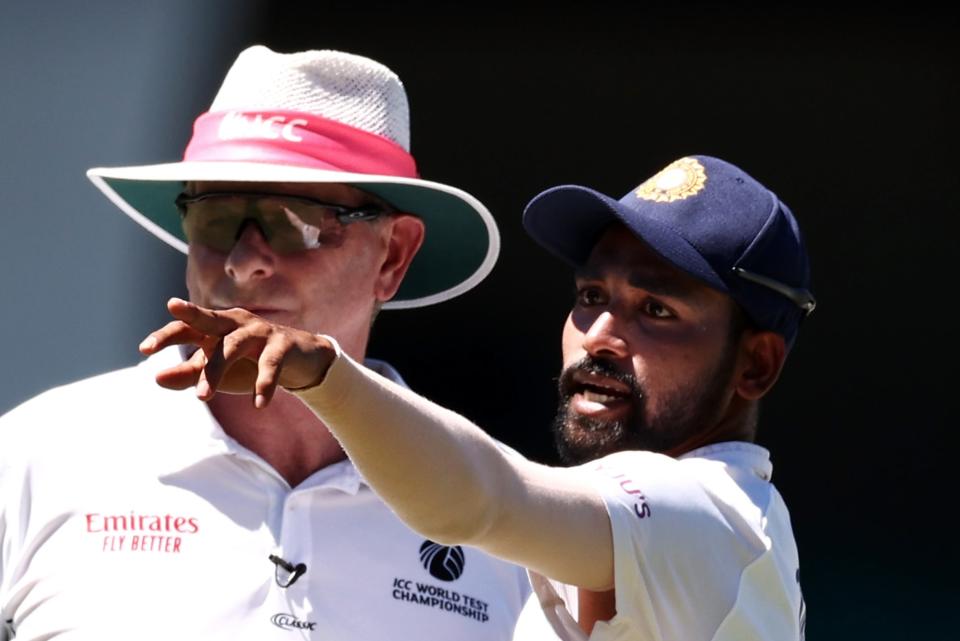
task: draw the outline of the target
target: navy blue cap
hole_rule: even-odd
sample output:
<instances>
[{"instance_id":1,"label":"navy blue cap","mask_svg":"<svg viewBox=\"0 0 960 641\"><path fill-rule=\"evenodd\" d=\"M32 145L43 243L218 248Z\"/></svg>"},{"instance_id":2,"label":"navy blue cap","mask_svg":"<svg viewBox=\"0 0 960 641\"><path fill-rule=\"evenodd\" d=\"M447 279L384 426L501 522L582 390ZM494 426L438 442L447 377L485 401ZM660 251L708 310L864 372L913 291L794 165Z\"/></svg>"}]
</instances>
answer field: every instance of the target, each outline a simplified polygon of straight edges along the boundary
<instances>
[{"instance_id":1,"label":"navy blue cap","mask_svg":"<svg viewBox=\"0 0 960 641\"><path fill-rule=\"evenodd\" d=\"M723 160L707 156L692 156L678 159L618 200L580 185L564 185L548 189L532 199L523 212L523 225L532 238L551 252L574 266L583 266L603 231L612 223L620 222L669 262L713 288L730 295L758 327L782 334L789 346L793 344L801 319L814 310L815 300L810 292L809 259L797 221L787 206L775 194L739 168Z\"/></svg>"}]
</instances>

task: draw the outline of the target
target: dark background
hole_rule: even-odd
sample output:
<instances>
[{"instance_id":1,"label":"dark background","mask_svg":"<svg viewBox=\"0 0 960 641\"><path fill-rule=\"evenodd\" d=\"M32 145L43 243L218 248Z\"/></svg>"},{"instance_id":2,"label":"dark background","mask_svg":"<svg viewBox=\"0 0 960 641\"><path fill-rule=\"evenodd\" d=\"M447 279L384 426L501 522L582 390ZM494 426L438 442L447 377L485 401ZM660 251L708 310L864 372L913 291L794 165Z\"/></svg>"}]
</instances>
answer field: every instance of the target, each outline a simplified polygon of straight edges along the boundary
<instances>
[{"instance_id":1,"label":"dark background","mask_svg":"<svg viewBox=\"0 0 960 641\"><path fill-rule=\"evenodd\" d=\"M85 158L85 167L172 160L187 142L190 118L207 109L227 68L241 47L259 42L280 51L330 47L369 56L396 70L406 86L411 106L412 149L424 178L463 187L484 202L497 218L503 238L500 259L491 276L468 294L440 306L380 314L370 354L392 361L416 390L469 416L502 440L537 460L554 461L547 429L554 410L560 331L573 292L569 271L523 235L519 215L529 198L551 185L583 183L618 197L671 161L688 153L716 155L737 164L778 193L800 219L811 254L818 308L803 328L780 382L763 406L759 441L773 451L775 482L792 510L808 607L808 639L956 639L954 612L960 591L954 581L959 561L950 521L956 486L948 437L957 421L948 419L949 389L954 383L953 275L957 143L957 20L950 12L911 2L898 7L699 3L677 8L667 3L602 2L513 7L490 4L266 1L228 4L245 10L226 35L192 27L194 36L217 36L217 47L193 43L195 53L167 66L186 69L161 79L178 111L178 127L156 132L174 153ZM121 256L151 261L150 280L162 293L129 322L138 337L162 322L165 296L182 294L182 259L156 240L139 233ZM89 218L106 227L125 225L106 202L96 201ZM175 88L189 84L193 93L176 96ZM183 14L175 30L191 23Z\"/></svg>"},{"instance_id":2,"label":"dark background","mask_svg":"<svg viewBox=\"0 0 960 641\"><path fill-rule=\"evenodd\" d=\"M561 325L573 295L570 273L523 234L519 214L529 198L548 186L568 182L590 185L618 197L678 156L702 152L732 161L775 190L800 218L811 252L818 309L805 325L779 385L764 405L759 440L773 451L776 483L790 506L800 549L810 639L956 638L951 624L960 591L954 583L957 556L945 525L956 485L949 463L947 402L953 351L948 256L958 250L954 229L957 128L957 20L914 4L894 9L867 8L753 7L707 4L678 9L659 4L606 2L580 6L471 10L422 2L415 10L386 3L375 7L376 18L350 11L351 4L328 3L309 20L283 9L266 10L256 38L279 49L340 48L382 60L401 75L411 99L413 149L425 177L465 188L486 203L500 222L504 245L496 270L479 288L452 302L427 309L382 314L371 351L396 363L414 388L466 414L508 443L539 460L553 461L547 427L553 413Z\"/></svg>"}]
</instances>

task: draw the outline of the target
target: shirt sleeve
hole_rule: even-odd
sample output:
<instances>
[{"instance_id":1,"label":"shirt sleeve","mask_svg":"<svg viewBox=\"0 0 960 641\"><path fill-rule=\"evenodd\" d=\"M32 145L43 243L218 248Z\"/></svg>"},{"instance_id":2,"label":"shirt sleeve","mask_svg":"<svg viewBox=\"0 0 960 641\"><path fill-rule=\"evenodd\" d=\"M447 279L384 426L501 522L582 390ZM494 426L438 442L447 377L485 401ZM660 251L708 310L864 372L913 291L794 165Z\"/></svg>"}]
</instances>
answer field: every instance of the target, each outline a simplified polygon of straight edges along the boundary
<instances>
[{"instance_id":1,"label":"shirt sleeve","mask_svg":"<svg viewBox=\"0 0 960 641\"><path fill-rule=\"evenodd\" d=\"M742 571L764 552L766 545L737 505L733 505L721 498L730 492L722 485L732 482L722 472L722 463L704 462L700 465L648 452L623 452L600 459L593 467L592 478L604 501L610 520L613 537L617 615L609 625L628 625L645 629L650 638L675 639L710 639L735 604Z\"/></svg>"}]
</instances>

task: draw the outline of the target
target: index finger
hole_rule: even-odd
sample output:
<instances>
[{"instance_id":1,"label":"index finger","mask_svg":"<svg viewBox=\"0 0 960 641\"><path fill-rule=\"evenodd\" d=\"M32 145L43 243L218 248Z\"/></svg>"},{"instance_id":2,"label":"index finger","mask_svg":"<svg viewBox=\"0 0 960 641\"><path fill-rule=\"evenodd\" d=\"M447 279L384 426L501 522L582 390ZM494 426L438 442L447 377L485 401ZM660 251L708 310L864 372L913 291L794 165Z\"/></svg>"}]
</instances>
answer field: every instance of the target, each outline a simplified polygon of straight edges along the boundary
<instances>
[{"instance_id":1,"label":"index finger","mask_svg":"<svg viewBox=\"0 0 960 641\"><path fill-rule=\"evenodd\" d=\"M180 344L191 344L202 346L207 335L194 329L182 321L174 320L163 327L150 333L139 345L139 350L146 355L151 355L171 345Z\"/></svg>"},{"instance_id":2,"label":"index finger","mask_svg":"<svg viewBox=\"0 0 960 641\"><path fill-rule=\"evenodd\" d=\"M242 310L215 310L203 307L179 298L171 298L167 304L168 310L173 317L185 323L195 330L210 336L224 336L237 328L241 324L236 315Z\"/></svg>"}]
</instances>

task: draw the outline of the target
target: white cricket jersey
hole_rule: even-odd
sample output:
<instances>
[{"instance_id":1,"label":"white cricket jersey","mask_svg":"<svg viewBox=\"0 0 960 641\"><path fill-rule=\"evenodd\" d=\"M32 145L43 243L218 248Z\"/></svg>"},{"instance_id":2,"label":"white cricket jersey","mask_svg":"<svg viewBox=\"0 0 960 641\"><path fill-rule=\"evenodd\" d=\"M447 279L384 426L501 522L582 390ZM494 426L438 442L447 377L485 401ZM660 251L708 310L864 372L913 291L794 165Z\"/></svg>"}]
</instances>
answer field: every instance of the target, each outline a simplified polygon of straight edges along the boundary
<instances>
[{"instance_id":1,"label":"white cricket jersey","mask_svg":"<svg viewBox=\"0 0 960 641\"><path fill-rule=\"evenodd\" d=\"M751 443L729 442L700 448L677 459L648 452L620 452L581 467L585 481L600 491L611 520L615 559L616 616L610 622L598 622L589 638L593 641L796 641L804 639L805 609L800 587L798 555L787 508L770 480L772 469L767 450ZM577 589L530 573L530 579L537 597L528 603L517 626L515 641L585 641L587 637L576 624Z\"/></svg>"},{"instance_id":2,"label":"white cricket jersey","mask_svg":"<svg viewBox=\"0 0 960 641\"><path fill-rule=\"evenodd\" d=\"M367 641L425 639L459 641L509 639L530 587L523 570L472 548L432 544L403 525L366 485L348 460L323 468L293 489L262 459L226 435L193 391L175 392L160 388L153 380L157 371L176 362L176 350L167 350L136 366L51 390L27 402L0 418L0 640L29 641L219 639ZM267 558L272 554L307 569L291 586L281 587L290 575Z\"/></svg>"}]
</instances>

